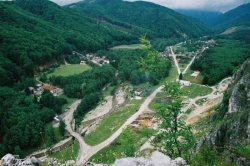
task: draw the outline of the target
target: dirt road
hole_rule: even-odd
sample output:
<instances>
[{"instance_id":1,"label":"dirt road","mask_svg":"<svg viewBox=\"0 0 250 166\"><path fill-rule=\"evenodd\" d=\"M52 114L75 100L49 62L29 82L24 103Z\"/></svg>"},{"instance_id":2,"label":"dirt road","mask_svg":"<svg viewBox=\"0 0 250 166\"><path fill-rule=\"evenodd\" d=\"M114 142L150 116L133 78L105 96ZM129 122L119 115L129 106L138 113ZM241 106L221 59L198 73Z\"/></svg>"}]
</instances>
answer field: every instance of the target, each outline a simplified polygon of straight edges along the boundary
<instances>
[{"instance_id":1,"label":"dirt road","mask_svg":"<svg viewBox=\"0 0 250 166\"><path fill-rule=\"evenodd\" d=\"M179 67L178 63L176 59L176 55L174 53L172 49L172 45L170 48L172 56L174 60L175 66L177 67L178 75L182 72L181 71Z\"/></svg>"},{"instance_id":2,"label":"dirt road","mask_svg":"<svg viewBox=\"0 0 250 166\"><path fill-rule=\"evenodd\" d=\"M127 120L118 130L107 139L101 143L97 145L90 148L88 146L88 151L84 151L84 153L82 157L77 161L77 164L83 164L88 161L88 159L102 149L107 146L117 138L122 132L125 127L130 124L135 120L136 120L138 116L142 114L148 107L149 104L154 98L157 93L160 92L163 87L159 87L149 96L146 99L137 112L128 119Z\"/></svg>"},{"instance_id":3,"label":"dirt road","mask_svg":"<svg viewBox=\"0 0 250 166\"><path fill-rule=\"evenodd\" d=\"M190 113L185 121L187 125L195 122L205 115L204 114L204 113L211 108L217 105L222 102L223 96L223 92L227 89L229 82L231 79L231 77L223 79L217 86L212 86L213 92L208 95L204 96L200 96L193 99L189 99L190 101L188 105L182 109L183 112L187 111L193 105L197 106L196 107L196 109L195 109ZM202 99L205 98L209 100L210 101L201 106L196 105L195 102L200 99Z\"/></svg>"},{"instance_id":4,"label":"dirt road","mask_svg":"<svg viewBox=\"0 0 250 166\"><path fill-rule=\"evenodd\" d=\"M78 105L80 104L81 100L77 100L70 106L70 110L69 110L67 115L63 118L65 122L66 126L66 130L74 137L78 140L80 147L78 155L79 157L78 156L78 161L82 161L83 160L83 156L90 148L90 146L86 144L79 133L73 131L71 126L71 122L73 119L73 114Z\"/></svg>"}]
</instances>

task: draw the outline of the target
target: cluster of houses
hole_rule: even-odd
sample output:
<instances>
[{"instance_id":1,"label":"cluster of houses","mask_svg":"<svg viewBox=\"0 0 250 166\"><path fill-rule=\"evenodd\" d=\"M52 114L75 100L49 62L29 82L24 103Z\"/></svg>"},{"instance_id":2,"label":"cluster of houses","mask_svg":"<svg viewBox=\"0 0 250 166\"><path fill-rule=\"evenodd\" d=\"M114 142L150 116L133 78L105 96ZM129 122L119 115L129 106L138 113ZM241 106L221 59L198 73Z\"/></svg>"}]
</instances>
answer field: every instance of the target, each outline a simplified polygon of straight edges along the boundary
<instances>
[{"instance_id":1,"label":"cluster of houses","mask_svg":"<svg viewBox=\"0 0 250 166\"><path fill-rule=\"evenodd\" d=\"M29 89L32 94L37 94L35 95L43 94L41 93L45 90L49 90L54 96L58 96L62 94L63 92L63 90L59 88L58 88L55 86L48 84L36 84L36 86L34 87L29 87Z\"/></svg>"},{"instance_id":2,"label":"cluster of houses","mask_svg":"<svg viewBox=\"0 0 250 166\"><path fill-rule=\"evenodd\" d=\"M75 51L72 52L73 55L77 55L79 56L81 60L80 63L81 65L85 65L86 63L86 61L90 61L100 66L111 63L108 61L110 60L105 59L105 56L99 57L98 57L93 54L88 54L84 55Z\"/></svg>"}]
</instances>

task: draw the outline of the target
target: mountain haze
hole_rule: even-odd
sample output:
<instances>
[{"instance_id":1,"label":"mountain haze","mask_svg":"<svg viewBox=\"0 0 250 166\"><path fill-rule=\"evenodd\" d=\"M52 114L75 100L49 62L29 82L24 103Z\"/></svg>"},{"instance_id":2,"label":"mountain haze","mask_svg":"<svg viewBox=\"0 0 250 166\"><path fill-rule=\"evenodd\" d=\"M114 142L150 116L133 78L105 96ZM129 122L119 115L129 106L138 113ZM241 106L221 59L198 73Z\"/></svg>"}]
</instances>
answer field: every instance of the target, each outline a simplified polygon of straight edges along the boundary
<instances>
[{"instance_id":1,"label":"mountain haze","mask_svg":"<svg viewBox=\"0 0 250 166\"><path fill-rule=\"evenodd\" d=\"M197 19L207 25L210 25L211 23L212 22L218 17L222 15L222 13L220 12L210 11L194 10L189 10L179 9L174 10L184 15L190 16Z\"/></svg>"},{"instance_id":2,"label":"mountain haze","mask_svg":"<svg viewBox=\"0 0 250 166\"><path fill-rule=\"evenodd\" d=\"M246 4L244 4L238 7L227 12L220 16L211 23L211 25L214 29L219 30L224 30L227 28L234 26L249 26L250 24L250 3Z\"/></svg>"}]
</instances>

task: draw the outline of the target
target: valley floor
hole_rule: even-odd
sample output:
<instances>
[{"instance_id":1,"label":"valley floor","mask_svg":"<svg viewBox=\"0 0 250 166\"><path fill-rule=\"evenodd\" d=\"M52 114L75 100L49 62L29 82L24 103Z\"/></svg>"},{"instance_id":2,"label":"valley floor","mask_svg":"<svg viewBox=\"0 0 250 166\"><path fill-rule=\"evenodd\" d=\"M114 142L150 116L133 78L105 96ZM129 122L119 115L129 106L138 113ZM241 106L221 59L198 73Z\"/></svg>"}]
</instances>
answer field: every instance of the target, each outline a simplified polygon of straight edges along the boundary
<instances>
[{"instance_id":1,"label":"valley floor","mask_svg":"<svg viewBox=\"0 0 250 166\"><path fill-rule=\"evenodd\" d=\"M157 93L162 91L160 90L164 87L160 86L149 95L140 106L140 108L131 116L127 119L123 125L108 138L104 141L96 145L92 146L88 145L84 140L81 134L84 130L80 130L76 133L72 127L73 114L74 110L75 110L80 102L80 100L76 100L69 108L69 110L63 119L66 124L66 129L79 143L80 147L77 159L76 164L81 165L87 162L90 158L90 157L94 155L99 151L113 142L122 132L124 128L132 123L142 114L146 111L149 110L148 106L155 97ZM229 82L230 78L226 78L220 82L217 86L209 87L213 89L211 93L203 96L198 96L194 98L187 98L185 101L186 105L182 109L183 112L188 112L191 108L191 113L185 117L186 124L191 124L195 122L200 118L208 114L206 111L218 104L222 101L223 93L226 89ZM117 94L114 100L113 97L109 96L105 98L105 102L100 105L94 110L88 113L83 123L89 121L90 123L85 128L85 132L97 121L104 116L110 112L114 106L113 99L115 103L121 105L124 101L124 95L122 91L118 91L121 92ZM173 60L179 74L172 78L178 79L179 75L181 72L176 56L173 51L171 46L170 48L171 52L170 56L174 59ZM187 71L194 60L196 56L194 56L184 70L183 75ZM150 148L150 143L146 142L141 149ZM200 103L197 101L203 101ZM98 123L95 124L98 125Z\"/></svg>"}]
</instances>

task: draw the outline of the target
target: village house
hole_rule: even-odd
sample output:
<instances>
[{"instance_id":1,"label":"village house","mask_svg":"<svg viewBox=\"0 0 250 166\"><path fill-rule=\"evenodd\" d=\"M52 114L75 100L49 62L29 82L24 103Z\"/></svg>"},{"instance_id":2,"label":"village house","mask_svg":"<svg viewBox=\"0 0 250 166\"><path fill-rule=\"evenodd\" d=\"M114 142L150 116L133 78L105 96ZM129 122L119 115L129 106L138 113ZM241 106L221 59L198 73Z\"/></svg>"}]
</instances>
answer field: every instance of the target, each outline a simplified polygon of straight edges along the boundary
<instances>
[{"instance_id":1,"label":"village house","mask_svg":"<svg viewBox=\"0 0 250 166\"><path fill-rule=\"evenodd\" d=\"M57 88L55 86L48 84L43 84L42 87L43 90L49 90L52 94L53 92L53 94L57 92Z\"/></svg>"},{"instance_id":2,"label":"village house","mask_svg":"<svg viewBox=\"0 0 250 166\"><path fill-rule=\"evenodd\" d=\"M136 97L137 96L140 96L142 93L143 92L142 89L138 88L135 92Z\"/></svg>"},{"instance_id":3,"label":"village house","mask_svg":"<svg viewBox=\"0 0 250 166\"><path fill-rule=\"evenodd\" d=\"M194 71L191 75L193 77L197 77L199 75L200 71L196 71L198 70Z\"/></svg>"}]
</instances>

